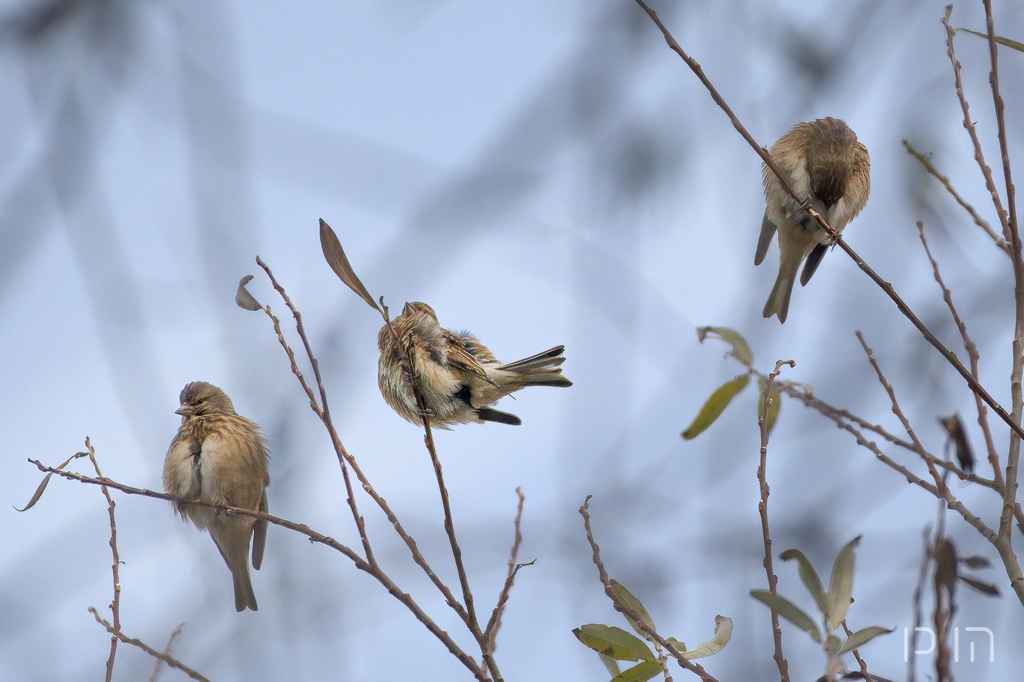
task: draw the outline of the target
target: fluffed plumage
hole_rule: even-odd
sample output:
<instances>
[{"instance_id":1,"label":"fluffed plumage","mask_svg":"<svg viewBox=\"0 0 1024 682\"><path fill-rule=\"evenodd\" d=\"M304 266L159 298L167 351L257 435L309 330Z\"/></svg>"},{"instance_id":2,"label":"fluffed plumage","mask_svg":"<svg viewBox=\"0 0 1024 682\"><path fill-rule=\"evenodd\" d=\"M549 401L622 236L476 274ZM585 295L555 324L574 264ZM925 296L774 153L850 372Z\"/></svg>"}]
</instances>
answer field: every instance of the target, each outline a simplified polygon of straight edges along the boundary
<instances>
[{"instance_id":1,"label":"fluffed plumage","mask_svg":"<svg viewBox=\"0 0 1024 682\"><path fill-rule=\"evenodd\" d=\"M844 121L829 117L796 125L770 148L770 156L788 177L797 194L805 199L839 233L865 207L870 190L870 159L866 148ZM831 238L783 188L773 172L763 164L762 173L766 205L755 257L755 266L765 259L773 235L778 231L780 254L779 274L763 311L765 319L777 314L780 322L786 321L792 290L801 262L807 259L800 277L801 284L806 286L830 244Z\"/></svg>"},{"instance_id":2,"label":"fluffed plumage","mask_svg":"<svg viewBox=\"0 0 1024 682\"><path fill-rule=\"evenodd\" d=\"M503 364L470 332L453 332L441 327L432 308L424 302L406 303L401 314L392 321L398 344L386 324L378 334L379 351L378 382L385 401L402 417L413 423L421 423L422 419L410 381L402 370L402 358L408 353L417 376L431 426L445 428L453 424L491 421L514 425L522 424L518 416L490 408L501 398L528 386L570 387L572 383L562 375L560 365L565 361L562 345L515 362Z\"/></svg>"},{"instance_id":3,"label":"fluffed plumage","mask_svg":"<svg viewBox=\"0 0 1024 682\"><path fill-rule=\"evenodd\" d=\"M175 413L182 415L181 425L169 448L164 463L163 482L166 493L181 498L228 505L263 512L267 511L266 487L269 483L268 463L269 457L265 442L255 423L237 414L230 399L222 390L206 382L193 382L186 385L180 395L180 407ZM208 507L179 502L175 504L175 512L201 529L208 529L232 574L236 610L258 609L249 574L250 539L252 543L251 565L258 570L262 561L268 523L250 517L220 512Z\"/></svg>"}]
</instances>

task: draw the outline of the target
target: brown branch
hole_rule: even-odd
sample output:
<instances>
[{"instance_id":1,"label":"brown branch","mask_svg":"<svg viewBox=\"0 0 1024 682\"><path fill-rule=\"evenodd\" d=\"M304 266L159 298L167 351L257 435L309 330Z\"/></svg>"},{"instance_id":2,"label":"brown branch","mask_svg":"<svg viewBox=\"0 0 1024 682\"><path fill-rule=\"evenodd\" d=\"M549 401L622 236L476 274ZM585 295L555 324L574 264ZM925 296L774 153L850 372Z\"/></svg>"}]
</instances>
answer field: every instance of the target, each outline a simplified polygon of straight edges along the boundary
<instances>
[{"instance_id":1,"label":"brown branch","mask_svg":"<svg viewBox=\"0 0 1024 682\"><path fill-rule=\"evenodd\" d=\"M878 460L900 474L911 484L919 487L941 501L936 486L922 479L904 466L894 461L883 452L876 443L867 439L861 431L841 417L837 411L830 411L821 407L826 404L800 391L791 382L779 382L778 385L783 393L803 402L808 409L813 409L832 421L840 428L854 436L858 445L867 449L875 455ZM961 501L950 495L944 501L949 508L955 511L988 540L994 544L996 540L996 534L964 506ZM930 455L928 460L935 466L944 466L954 474L965 475L957 468ZM992 488L993 482L972 474L964 479Z\"/></svg>"},{"instance_id":2,"label":"brown branch","mask_svg":"<svg viewBox=\"0 0 1024 682\"><path fill-rule=\"evenodd\" d=\"M115 631L115 627L101 617L95 608L91 606L87 608L99 624L103 625L112 636L125 643L136 647L172 667L180 670L194 680L201 682L210 682L207 678L196 671L186 666L169 654L160 652L147 645L138 639L126 637L120 630Z\"/></svg>"},{"instance_id":3,"label":"brown branch","mask_svg":"<svg viewBox=\"0 0 1024 682\"><path fill-rule=\"evenodd\" d=\"M830 235L834 244L840 247L890 298L901 312L933 347L960 373L972 391L978 394L1015 433L1024 438L1024 428L1000 405L996 402L982 385L972 376L955 355L942 344L901 298L890 283L882 279L841 237L818 213L811 208L805 198L797 195L788 179L775 163L766 149L757 143L734 114L714 87L704 74L699 64L685 53L654 11L641 0L635 1L648 14L661 31L670 48L679 55L706 87L714 100L729 118L733 125L761 158L766 166L775 174L781 185L794 200L803 205L805 210Z\"/></svg>"},{"instance_id":4,"label":"brown branch","mask_svg":"<svg viewBox=\"0 0 1024 682\"><path fill-rule=\"evenodd\" d=\"M106 682L111 682L112 678L117 645L121 632L119 608L119 603L121 588L119 578L119 557L116 540L116 527L114 511L114 503L106 486L101 486L101 490L107 502L110 527L110 537L109 544L112 554L113 599L109 606L112 612L111 643L110 651L106 665ZM89 458L99 478L103 478L89 437L86 437L85 442Z\"/></svg>"},{"instance_id":5,"label":"brown branch","mask_svg":"<svg viewBox=\"0 0 1024 682\"><path fill-rule=\"evenodd\" d=\"M931 252L923 228L923 223L919 221L917 225L921 242L933 269L933 276L943 292L943 298L960 333L970 361L972 375L977 379L979 375L979 364L980 356L976 345L970 337L965 324L960 317L952 299L951 292L944 282L937 262ZM987 417L987 411L981 399L975 394L976 405L978 412L978 421L984 435L989 462L993 468L994 489L1002 495L1004 491L1004 483L1000 469L1001 465ZM1024 531L1024 515L1021 520Z\"/></svg>"},{"instance_id":6,"label":"brown branch","mask_svg":"<svg viewBox=\"0 0 1024 682\"><path fill-rule=\"evenodd\" d=\"M919 480L910 480L917 477L892 460L853 426L854 424L864 429L880 435L888 441L920 456L912 444L893 435L879 425L872 424L844 409L837 408L814 396L805 386L789 381L779 381L775 383L781 392L801 402L808 408L816 411L823 416L833 421L840 428L847 431L856 437L858 444L871 450L879 460L908 478L908 482L919 485ZM995 489L993 481L974 474L968 474L951 463L938 458L927 452L927 460L935 466L945 469L964 481L969 481L991 489ZM935 488L931 484L923 483L922 487L935 495Z\"/></svg>"},{"instance_id":7,"label":"brown branch","mask_svg":"<svg viewBox=\"0 0 1024 682\"><path fill-rule=\"evenodd\" d=\"M996 233L988 222L982 218L972 206L962 199L960 195L952 186L948 178L937 171L928 156L920 153L904 138L903 144L909 153L923 165L927 172L938 180L959 205L965 209L977 225L992 239L996 246L1009 256L1011 253L1010 248L1006 241Z\"/></svg>"},{"instance_id":8,"label":"brown branch","mask_svg":"<svg viewBox=\"0 0 1024 682\"><path fill-rule=\"evenodd\" d=\"M521 564L517 563L518 553L522 540L521 523L524 507L525 497L520 488L517 487L515 491L518 497L517 510L514 522L514 538L509 557L507 576L492 614L484 630L484 634L487 639L489 650L493 653L496 649L496 637L501 625L501 619L514 579L520 568L534 564L536 560Z\"/></svg>"},{"instance_id":9,"label":"brown branch","mask_svg":"<svg viewBox=\"0 0 1024 682\"><path fill-rule=\"evenodd\" d=\"M717 682L717 680L700 665L689 660L674 646L659 634L635 611L621 601L613 588L600 556L600 549L593 535L589 510L590 494L579 509L584 521L585 534L592 550L592 559L599 572L599 578L604 587L606 594L612 602L615 609L624 615L633 622L671 655L680 666L698 675L703 682Z\"/></svg>"},{"instance_id":10,"label":"brown branch","mask_svg":"<svg viewBox=\"0 0 1024 682\"><path fill-rule=\"evenodd\" d=\"M322 380L317 359L312 350L303 326L301 314L293 304L283 287L278 282L267 264L257 254L256 262L265 271L273 286L283 300L295 319L296 328L314 373L320 396L319 406L296 363L294 354L284 339L278 319L271 313L269 306L263 308L264 312L272 319L280 343L284 346L289 358L292 370L310 399L310 406L324 424L328 431L334 445L347 493L347 501L360 537L367 560L372 565L375 561L363 519L359 513L346 463L352 457L346 457L346 452L334 427L330 415L326 392Z\"/></svg>"},{"instance_id":11,"label":"brown branch","mask_svg":"<svg viewBox=\"0 0 1024 682\"><path fill-rule=\"evenodd\" d=\"M464 610L459 612L464 622L477 642L485 665L495 682L504 682L493 656L488 638L481 628L476 614L474 601L455 531L448 493L443 477L443 470L435 449L430 422L430 412L426 403L412 357L412 348L408 347L405 354L400 357L403 375L411 386L422 421L424 432L424 442L433 466L442 504L444 517L444 528L448 537L464 600ZM380 305L378 309L393 340L396 348L401 348L403 344L391 322L388 310L381 297Z\"/></svg>"},{"instance_id":12,"label":"brown branch","mask_svg":"<svg viewBox=\"0 0 1024 682\"><path fill-rule=\"evenodd\" d=\"M894 414L898 417L927 464L929 471L936 483L936 497L944 501L948 508L956 510L970 524L974 527L989 541L995 543L997 539L995 533L979 518L967 509L952 493L934 466L934 459L928 456L898 404L893 387L886 379L875 359L871 350L867 345L861 333L857 330L856 334L881 384L889 396Z\"/></svg>"},{"instance_id":13,"label":"brown branch","mask_svg":"<svg viewBox=\"0 0 1024 682\"><path fill-rule=\"evenodd\" d=\"M175 641L182 632L185 623L183 622L177 626L170 636L163 652L164 655L170 656ZM151 676L149 682L157 682L159 676L162 670L163 659L157 658L152 675Z\"/></svg>"},{"instance_id":14,"label":"brown branch","mask_svg":"<svg viewBox=\"0 0 1024 682\"><path fill-rule=\"evenodd\" d=\"M1018 425L1024 412L1024 396L1022 392L1022 378L1024 374L1024 264L1009 153L1006 136L1003 101L999 92L998 51L995 39L991 0L984 0L991 63L990 84L992 90L1009 216L1004 225L1009 235L1012 249L1015 280L1015 327L1012 348L1011 392L1013 415ZM1022 434L1017 433L1019 437L1011 436L1006 465L1006 486L1000 518L996 548L1003 562L1012 586L1020 601L1024 605L1024 577L1011 543L1011 525L1016 503L1020 451Z\"/></svg>"},{"instance_id":15,"label":"brown branch","mask_svg":"<svg viewBox=\"0 0 1024 682\"><path fill-rule=\"evenodd\" d=\"M362 471L354 456L349 453L341 442L328 411L320 409L312 391L295 362L293 352L283 337L278 319L266 307L265 311L272 319L280 342L290 359L292 370L309 398L311 409L323 423L329 434L345 479L351 507L365 547L370 543L365 534L364 520L356 511L347 475L346 464L352 469L364 490L384 513L393 528L409 549L415 563L421 568L445 599L446 603L454 610L464 622L469 619L465 609L430 566L418 548L417 543L405 529L384 498L380 496ZM274 287L291 308L291 301L266 264L257 257L257 262L266 272ZM314 372L321 395L325 395L322 380L319 374L318 365L314 365ZM297 323L298 332L305 346L309 348L307 337L301 325ZM368 552L367 561L376 566L372 552Z\"/></svg>"},{"instance_id":16,"label":"brown branch","mask_svg":"<svg viewBox=\"0 0 1024 682\"><path fill-rule=\"evenodd\" d=\"M758 423L760 431L760 462L757 471L760 493L758 508L761 522L764 547L764 557L763 564L767 577L769 590L773 595L777 594L778 578L773 569L772 542L770 535L768 513L768 498L770 494L770 488L767 481L766 471L769 436L767 417L771 401L769 396L773 383L780 373L783 365L796 366L793 360L778 360L774 369L766 378L759 406ZM775 651L773 657L779 670L782 682L789 682L788 663L783 653L782 634L778 612L771 609L771 620Z\"/></svg>"},{"instance_id":17,"label":"brown branch","mask_svg":"<svg viewBox=\"0 0 1024 682\"><path fill-rule=\"evenodd\" d=\"M864 680L869 682L874 678L869 674L866 663L862 658L857 649L851 650L862 672ZM853 634L847 624L845 618L841 623L841 624L848 639Z\"/></svg>"},{"instance_id":18,"label":"brown branch","mask_svg":"<svg viewBox=\"0 0 1024 682\"><path fill-rule=\"evenodd\" d=\"M262 520L304 535L312 541L330 547L350 559L357 569L365 572L374 578L394 597L407 607L420 622L461 662L470 670L479 682L489 682L486 673L480 669L475 660L463 651L446 632L439 627L408 593L403 592L377 564L371 564L353 550L330 537L315 531L306 525L294 522L262 512L242 508L190 499L185 499L146 489L125 485L107 478L96 478L47 466L36 460L29 459L41 472L57 474L65 479L117 489L123 493L206 507L232 514L238 514Z\"/></svg>"},{"instance_id":19,"label":"brown branch","mask_svg":"<svg viewBox=\"0 0 1024 682\"><path fill-rule=\"evenodd\" d=\"M949 20L953 6L947 5L945 14L941 21L946 30L947 36L947 53L953 70L955 90L964 116L963 125L972 141L974 148L974 157L982 173L1002 228L1005 241L1012 245L1012 237L1009 230L1007 214L1003 206L995 184L991 170L985 159L975 125L970 115L970 108L963 90L961 75L961 66L955 55L953 44L955 31L950 25Z\"/></svg>"}]
</instances>

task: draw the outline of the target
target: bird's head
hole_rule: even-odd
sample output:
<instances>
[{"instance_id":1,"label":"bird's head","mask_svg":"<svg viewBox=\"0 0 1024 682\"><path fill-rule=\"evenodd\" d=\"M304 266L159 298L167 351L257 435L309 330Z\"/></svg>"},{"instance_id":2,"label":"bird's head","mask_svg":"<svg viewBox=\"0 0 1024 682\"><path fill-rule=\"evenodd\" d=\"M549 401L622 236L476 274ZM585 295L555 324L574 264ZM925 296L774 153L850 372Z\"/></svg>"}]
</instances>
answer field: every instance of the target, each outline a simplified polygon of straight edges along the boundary
<instances>
[{"instance_id":1,"label":"bird's head","mask_svg":"<svg viewBox=\"0 0 1024 682\"><path fill-rule=\"evenodd\" d=\"M174 412L184 417L199 416L203 415L230 412L234 411L233 405L229 397L219 388L206 382L197 381L187 384L180 393L180 407Z\"/></svg>"}]
</instances>

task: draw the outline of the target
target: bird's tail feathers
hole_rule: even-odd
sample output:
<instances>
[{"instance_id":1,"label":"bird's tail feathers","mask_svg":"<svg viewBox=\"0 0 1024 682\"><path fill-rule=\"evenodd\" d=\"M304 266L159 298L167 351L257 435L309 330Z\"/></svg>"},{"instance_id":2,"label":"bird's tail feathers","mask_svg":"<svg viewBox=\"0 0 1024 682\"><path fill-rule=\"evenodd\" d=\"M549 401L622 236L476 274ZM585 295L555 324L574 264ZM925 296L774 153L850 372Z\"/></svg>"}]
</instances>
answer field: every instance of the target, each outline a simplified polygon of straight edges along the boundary
<instances>
[{"instance_id":1,"label":"bird's tail feathers","mask_svg":"<svg viewBox=\"0 0 1024 682\"><path fill-rule=\"evenodd\" d=\"M769 318L773 315L777 315L780 323L784 323L787 319L789 306L795 278L793 273L788 273L781 270L765 305L763 312L763 318Z\"/></svg>"},{"instance_id":2,"label":"bird's tail feathers","mask_svg":"<svg viewBox=\"0 0 1024 682\"><path fill-rule=\"evenodd\" d=\"M506 376L510 382L520 388L527 386L545 386L568 387L573 383L561 374L560 365L565 361L563 344L550 349L526 358L497 367L495 371L500 372Z\"/></svg>"},{"instance_id":3,"label":"bird's tail feathers","mask_svg":"<svg viewBox=\"0 0 1024 682\"><path fill-rule=\"evenodd\" d=\"M481 421L488 421L512 425L521 425L522 421L518 416L491 408L479 408L476 412Z\"/></svg>"}]
</instances>

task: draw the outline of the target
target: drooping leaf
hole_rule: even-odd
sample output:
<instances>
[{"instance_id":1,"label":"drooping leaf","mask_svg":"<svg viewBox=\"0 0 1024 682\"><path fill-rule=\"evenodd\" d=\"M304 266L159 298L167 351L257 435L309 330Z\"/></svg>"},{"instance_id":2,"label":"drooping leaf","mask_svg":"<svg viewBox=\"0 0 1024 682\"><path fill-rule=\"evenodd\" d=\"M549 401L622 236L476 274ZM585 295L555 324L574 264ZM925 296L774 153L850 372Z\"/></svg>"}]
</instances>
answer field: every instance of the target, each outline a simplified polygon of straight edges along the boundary
<instances>
[{"instance_id":1,"label":"drooping leaf","mask_svg":"<svg viewBox=\"0 0 1024 682\"><path fill-rule=\"evenodd\" d=\"M752 368L753 362L753 356L751 348L743 336L738 332L732 329L724 327L715 327L707 326L705 327L699 327L697 331L699 342L703 343L708 336L714 336L731 345L732 347L730 354L740 362L748 367Z\"/></svg>"},{"instance_id":2,"label":"drooping leaf","mask_svg":"<svg viewBox=\"0 0 1024 682\"><path fill-rule=\"evenodd\" d=\"M19 509L14 507L16 511L23 512L33 507L38 501L45 490L52 475L52 472L46 474L29 501L23 508Z\"/></svg>"},{"instance_id":3,"label":"drooping leaf","mask_svg":"<svg viewBox=\"0 0 1024 682\"><path fill-rule=\"evenodd\" d=\"M662 665L657 661L643 661L631 667L614 677L610 682L646 682L663 672Z\"/></svg>"},{"instance_id":4,"label":"drooping leaf","mask_svg":"<svg viewBox=\"0 0 1024 682\"><path fill-rule=\"evenodd\" d=\"M958 575L957 551L954 544L947 538L943 537L939 539L933 551L934 558L936 565L934 578L935 584L943 586L951 600L955 595L956 583Z\"/></svg>"},{"instance_id":5,"label":"drooping leaf","mask_svg":"<svg viewBox=\"0 0 1024 682\"><path fill-rule=\"evenodd\" d=\"M373 308L380 312L380 308L370 295L363 284L355 274L346 256L339 239L333 230L324 220L320 218L320 235L322 250L328 264L341 280Z\"/></svg>"},{"instance_id":6,"label":"drooping leaf","mask_svg":"<svg viewBox=\"0 0 1024 682\"><path fill-rule=\"evenodd\" d=\"M655 660L654 654L644 642L632 634L618 627L599 624L587 624L573 630L573 634L585 645L594 650L617 660L635 661L640 660Z\"/></svg>"},{"instance_id":7,"label":"drooping leaf","mask_svg":"<svg viewBox=\"0 0 1024 682\"><path fill-rule=\"evenodd\" d=\"M994 584L982 582L966 576L960 575L959 579L975 589L985 594L992 596L1000 596L1000 593L998 589Z\"/></svg>"},{"instance_id":8,"label":"drooping leaf","mask_svg":"<svg viewBox=\"0 0 1024 682\"><path fill-rule=\"evenodd\" d=\"M768 408L767 419L767 430L770 435L777 421L781 409L782 399L782 394L773 384L769 392L770 404ZM763 396L766 383L766 379L759 376L758 383L758 395L759 397L757 406L759 416L762 408L761 399Z\"/></svg>"},{"instance_id":9,"label":"drooping leaf","mask_svg":"<svg viewBox=\"0 0 1024 682\"><path fill-rule=\"evenodd\" d=\"M750 595L765 604L785 619L808 633L817 644L822 642L821 634L816 624L808 615L791 602L780 595L772 593L766 590L751 590Z\"/></svg>"},{"instance_id":10,"label":"drooping leaf","mask_svg":"<svg viewBox=\"0 0 1024 682\"><path fill-rule=\"evenodd\" d=\"M796 549L790 549L783 552L780 557L783 561L796 560L798 563L798 569L801 580L812 596L824 616L828 609L828 607L820 579L812 565L803 553Z\"/></svg>"},{"instance_id":11,"label":"drooping leaf","mask_svg":"<svg viewBox=\"0 0 1024 682\"><path fill-rule=\"evenodd\" d=\"M960 557L960 562L961 562L968 567L974 569L987 568L991 566L991 563L989 559L983 556L975 555L976 556L964 557Z\"/></svg>"},{"instance_id":12,"label":"drooping leaf","mask_svg":"<svg viewBox=\"0 0 1024 682\"><path fill-rule=\"evenodd\" d=\"M854 551L862 536L857 536L843 547L838 554L833 565L827 600L828 608L825 614L828 626L828 633L832 633L846 617L851 602L854 568Z\"/></svg>"},{"instance_id":13,"label":"drooping leaf","mask_svg":"<svg viewBox=\"0 0 1024 682\"><path fill-rule=\"evenodd\" d=\"M674 637L669 637L665 640L671 644L681 653L687 651L685 643L675 639Z\"/></svg>"},{"instance_id":14,"label":"drooping leaf","mask_svg":"<svg viewBox=\"0 0 1024 682\"><path fill-rule=\"evenodd\" d=\"M708 428L722 413L735 396L746 387L749 382L750 374L743 374L727 382L714 391L702 407L693 421L681 435L686 441L694 438Z\"/></svg>"},{"instance_id":15,"label":"drooping leaf","mask_svg":"<svg viewBox=\"0 0 1024 682\"><path fill-rule=\"evenodd\" d=\"M889 629L878 626L869 626L852 633L839 649L838 656L859 648L879 635L892 633L894 629Z\"/></svg>"},{"instance_id":16,"label":"drooping leaf","mask_svg":"<svg viewBox=\"0 0 1024 682\"><path fill-rule=\"evenodd\" d=\"M994 35L995 42L1018 51L1024 52L1024 43ZM988 36L987 34L965 28L956 28L955 32L963 31L987 40Z\"/></svg>"},{"instance_id":17,"label":"drooping leaf","mask_svg":"<svg viewBox=\"0 0 1024 682\"><path fill-rule=\"evenodd\" d=\"M619 667L617 661L613 658L603 653L599 653L599 656L609 673L614 677L620 673Z\"/></svg>"},{"instance_id":18,"label":"drooping leaf","mask_svg":"<svg viewBox=\"0 0 1024 682\"><path fill-rule=\"evenodd\" d=\"M235 301L238 306L246 310L253 311L261 310L262 306L258 302L246 289L246 285L253 279L253 275L247 275L240 279L236 293Z\"/></svg>"},{"instance_id":19,"label":"drooping leaf","mask_svg":"<svg viewBox=\"0 0 1024 682\"><path fill-rule=\"evenodd\" d=\"M613 579L611 582L612 588L616 595L623 604L633 611L637 613L646 624L652 629L656 629L655 624L641 602L622 585ZM641 629L640 629L634 620L623 614L637 633L649 641L653 638Z\"/></svg>"},{"instance_id":20,"label":"drooping leaf","mask_svg":"<svg viewBox=\"0 0 1024 682\"><path fill-rule=\"evenodd\" d=\"M716 615L715 620L715 630L712 638L702 643L690 651L684 652L684 657L688 659L700 658L710 656L720 651L727 645L731 638L733 624L731 619L720 615Z\"/></svg>"}]
</instances>

